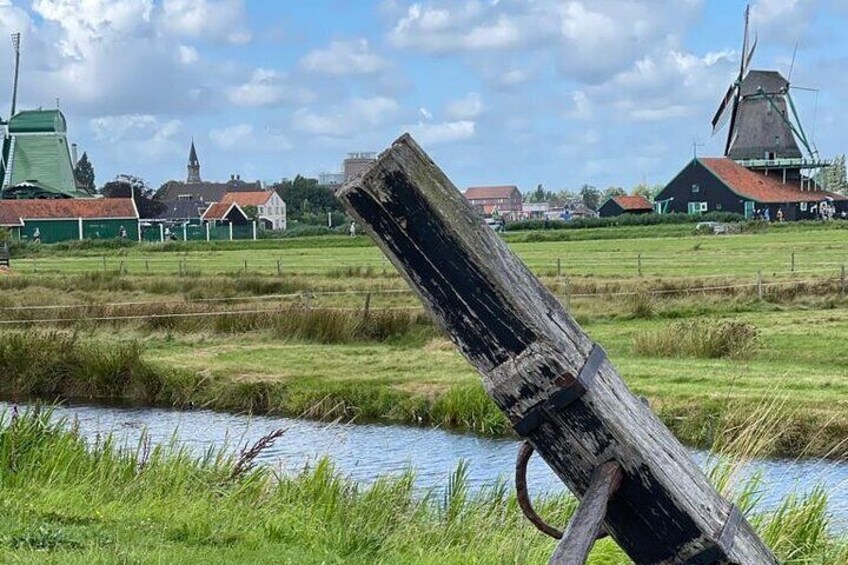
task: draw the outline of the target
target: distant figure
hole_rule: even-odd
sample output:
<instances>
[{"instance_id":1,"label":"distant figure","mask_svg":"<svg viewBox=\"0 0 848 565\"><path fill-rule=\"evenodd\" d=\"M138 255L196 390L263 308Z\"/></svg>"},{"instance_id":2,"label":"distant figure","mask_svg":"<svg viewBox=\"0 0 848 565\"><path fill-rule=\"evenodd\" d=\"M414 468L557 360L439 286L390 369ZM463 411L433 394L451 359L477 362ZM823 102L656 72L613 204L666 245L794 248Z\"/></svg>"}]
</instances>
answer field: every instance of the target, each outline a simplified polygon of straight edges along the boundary
<instances>
[{"instance_id":1,"label":"distant figure","mask_svg":"<svg viewBox=\"0 0 848 565\"><path fill-rule=\"evenodd\" d=\"M36 243L40 243L41 239L40 228L36 227L33 233L33 241Z\"/></svg>"},{"instance_id":2,"label":"distant figure","mask_svg":"<svg viewBox=\"0 0 848 565\"><path fill-rule=\"evenodd\" d=\"M164 230L164 240L171 240L171 231L169 227L165 227Z\"/></svg>"},{"instance_id":3,"label":"distant figure","mask_svg":"<svg viewBox=\"0 0 848 565\"><path fill-rule=\"evenodd\" d=\"M126 229L122 224L119 228L119 237L124 240L128 239L127 238L127 231Z\"/></svg>"},{"instance_id":4,"label":"distant figure","mask_svg":"<svg viewBox=\"0 0 848 565\"><path fill-rule=\"evenodd\" d=\"M784 218L782 208L779 208L776 213L776 218L778 222L783 222Z\"/></svg>"},{"instance_id":5,"label":"distant figure","mask_svg":"<svg viewBox=\"0 0 848 565\"><path fill-rule=\"evenodd\" d=\"M767 222L771 221L770 220L770 212L769 208L765 208L763 212L763 219Z\"/></svg>"},{"instance_id":6,"label":"distant figure","mask_svg":"<svg viewBox=\"0 0 848 565\"><path fill-rule=\"evenodd\" d=\"M355 222L351 222L350 228L349 229L349 233L350 237L352 237L356 236L356 226Z\"/></svg>"}]
</instances>

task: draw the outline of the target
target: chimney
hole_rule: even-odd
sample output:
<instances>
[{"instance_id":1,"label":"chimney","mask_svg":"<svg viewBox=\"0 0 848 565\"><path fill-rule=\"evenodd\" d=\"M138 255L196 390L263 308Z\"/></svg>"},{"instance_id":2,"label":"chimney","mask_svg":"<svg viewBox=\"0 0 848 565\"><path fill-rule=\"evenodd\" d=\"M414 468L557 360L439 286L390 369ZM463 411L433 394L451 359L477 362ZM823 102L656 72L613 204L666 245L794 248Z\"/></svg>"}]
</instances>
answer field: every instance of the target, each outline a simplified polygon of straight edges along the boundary
<instances>
[{"instance_id":1,"label":"chimney","mask_svg":"<svg viewBox=\"0 0 848 565\"><path fill-rule=\"evenodd\" d=\"M241 180L240 177L241 176L237 174L236 176L236 180L239 181Z\"/></svg>"},{"instance_id":2,"label":"chimney","mask_svg":"<svg viewBox=\"0 0 848 565\"><path fill-rule=\"evenodd\" d=\"M78 151L77 144L72 142L71 147L71 154L72 166L75 168L78 162Z\"/></svg>"}]
</instances>

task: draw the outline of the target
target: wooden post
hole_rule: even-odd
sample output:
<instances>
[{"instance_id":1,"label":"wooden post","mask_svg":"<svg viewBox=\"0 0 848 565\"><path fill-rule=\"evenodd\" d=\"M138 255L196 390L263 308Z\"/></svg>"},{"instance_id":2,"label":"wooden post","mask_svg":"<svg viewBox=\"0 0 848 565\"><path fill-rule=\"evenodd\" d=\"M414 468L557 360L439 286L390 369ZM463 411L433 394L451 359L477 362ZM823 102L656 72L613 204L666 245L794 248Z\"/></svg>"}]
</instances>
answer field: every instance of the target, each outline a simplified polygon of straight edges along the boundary
<instances>
[{"instance_id":1,"label":"wooden post","mask_svg":"<svg viewBox=\"0 0 848 565\"><path fill-rule=\"evenodd\" d=\"M757 274L757 289L758 299L761 300L763 299L763 286L762 271L758 269Z\"/></svg>"},{"instance_id":2,"label":"wooden post","mask_svg":"<svg viewBox=\"0 0 848 565\"><path fill-rule=\"evenodd\" d=\"M247 274L248 270L248 266L246 258L244 261L244 274Z\"/></svg>"},{"instance_id":3,"label":"wooden post","mask_svg":"<svg viewBox=\"0 0 848 565\"><path fill-rule=\"evenodd\" d=\"M560 277L562 273L561 264L561 259L559 258L557 258L557 277Z\"/></svg>"},{"instance_id":4,"label":"wooden post","mask_svg":"<svg viewBox=\"0 0 848 565\"><path fill-rule=\"evenodd\" d=\"M282 268L281 261L279 258L276 262L277 271L277 275L282 275Z\"/></svg>"},{"instance_id":5,"label":"wooden post","mask_svg":"<svg viewBox=\"0 0 848 565\"><path fill-rule=\"evenodd\" d=\"M146 273L149 273L149 260L147 259L145 259L145 269Z\"/></svg>"},{"instance_id":6,"label":"wooden post","mask_svg":"<svg viewBox=\"0 0 848 565\"><path fill-rule=\"evenodd\" d=\"M366 295L364 304L363 313L363 320L367 320L369 316L370 311L371 293L372 292L368 292Z\"/></svg>"},{"instance_id":7,"label":"wooden post","mask_svg":"<svg viewBox=\"0 0 848 565\"><path fill-rule=\"evenodd\" d=\"M566 276L565 285L565 303L566 309L569 313L571 310L571 302L570 304L571 296L571 290L570 279Z\"/></svg>"},{"instance_id":8,"label":"wooden post","mask_svg":"<svg viewBox=\"0 0 848 565\"><path fill-rule=\"evenodd\" d=\"M640 278L642 275L642 255L640 251L637 255L637 273Z\"/></svg>"},{"instance_id":9,"label":"wooden post","mask_svg":"<svg viewBox=\"0 0 848 565\"><path fill-rule=\"evenodd\" d=\"M104 273L107 269L106 259L105 254L102 258L103 268Z\"/></svg>"},{"instance_id":10,"label":"wooden post","mask_svg":"<svg viewBox=\"0 0 848 565\"><path fill-rule=\"evenodd\" d=\"M365 229L418 294L433 317L481 375L485 389L516 429L536 450L574 494L583 498L598 467L615 460L624 474L618 492L609 501L603 527L636 564L687 563L735 565L770 565L778 563L741 514L713 488L686 450L641 400L631 393L603 352L564 310L558 301L493 231L485 225L459 191L408 134L403 136L361 175L339 188L337 194L350 215Z\"/></svg>"},{"instance_id":11,"label":"wooden post","mask_svg":"<svg viewBox=\"0 0 848 565\"><path fill-rule=\"evenodd\" d=\"M125 270L124 266L124 262L125 261L121 260L119 266L119 274L124 274Z\"/></svg>"},{"instance_id":12,"label":"wooden post","mask_svg":"<svg viewBox=\"0 0 848 565\"><path fill-rule=\"evenodd\" d=\"M846 267L843 263L840 270L840 298L845 300L846 294Z\"/></svg>"},{"instance_id":13,"label":"wooden post","mask_svg":"<svg viewBox=\"0 0 848 565\"><path fill-rule=\"evenodd\" d=\"M790 263L790 270L793 274L795 271L795 251L791 252Z\"/></svg>"},{"instance_id":14,"label":"wooden post","mask_svg":"<svg viewBox=\"0 0 848 565\"><path fill-rule=\"evenodd\" d=\"M164 232L164 224L160 223L159 225L160 237L160 242L164 242L165 241Z\"/></svg>"}]
</instances>

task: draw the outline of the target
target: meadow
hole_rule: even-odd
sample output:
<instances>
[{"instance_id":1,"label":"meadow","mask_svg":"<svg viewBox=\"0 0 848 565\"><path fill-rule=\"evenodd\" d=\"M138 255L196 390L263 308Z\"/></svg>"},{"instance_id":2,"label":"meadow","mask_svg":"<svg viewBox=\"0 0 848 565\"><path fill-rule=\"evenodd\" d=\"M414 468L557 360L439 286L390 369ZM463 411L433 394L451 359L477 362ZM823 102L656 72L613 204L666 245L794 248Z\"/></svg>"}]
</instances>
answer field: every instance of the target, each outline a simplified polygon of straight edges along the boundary
<instances>
[{"instance_id":1,"label":"meadow","mask_svg":"<svg viewBox=\"0 0 848 565\"><path fill-rule=\"evenodd\" d=\"M72 397L298 415L321 418L443 426L482 434L507 435L510 427L483 392L479 380L432 323L402 279L367 238L327 237L248 242L201 242L134 245L117 242L13 247L13 271L0 277L0 372L16 377L0 381L0 394L7 398ZM510 245L605 349L632 389L646 398L679 438L692 445L710 446L719 430L772 395L785 396L785 434L769 448L774 455L845 457L848 453L848 360L842 346L848 327L843 263L848 263L848 231L838 222L826 225L755 226L748 233L726 236L695 236L691 225L628 227L505 234Z\"/></svg>"}]
</instances>

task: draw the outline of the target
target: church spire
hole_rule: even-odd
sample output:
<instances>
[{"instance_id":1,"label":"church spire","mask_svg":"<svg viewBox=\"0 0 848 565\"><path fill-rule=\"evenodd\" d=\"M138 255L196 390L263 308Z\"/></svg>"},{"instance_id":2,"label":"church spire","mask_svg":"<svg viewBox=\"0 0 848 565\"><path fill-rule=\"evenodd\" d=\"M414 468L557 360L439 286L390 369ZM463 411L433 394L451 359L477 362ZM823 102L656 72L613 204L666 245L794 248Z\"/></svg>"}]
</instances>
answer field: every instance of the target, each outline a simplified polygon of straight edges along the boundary
<instances>
[{"instance_id":1,"label":"church spire","mask_svg":"<svg viewBox=\"0 0 848 565\"><path fill-rule=\"evenodd\" d=\"M201 182L200 171L200 166L195 147L193 137L192 139L187 169L187 183L197 183Z\"/></svg>"}]
</instances>

